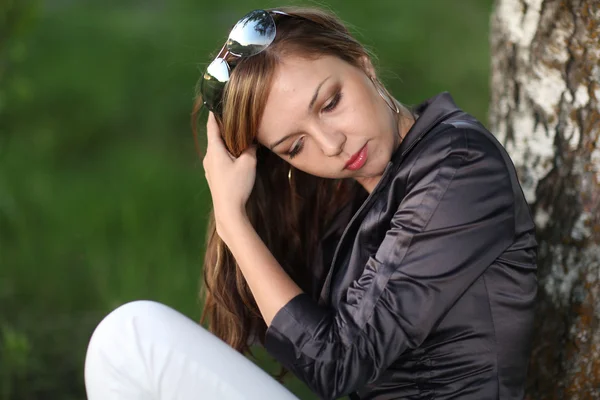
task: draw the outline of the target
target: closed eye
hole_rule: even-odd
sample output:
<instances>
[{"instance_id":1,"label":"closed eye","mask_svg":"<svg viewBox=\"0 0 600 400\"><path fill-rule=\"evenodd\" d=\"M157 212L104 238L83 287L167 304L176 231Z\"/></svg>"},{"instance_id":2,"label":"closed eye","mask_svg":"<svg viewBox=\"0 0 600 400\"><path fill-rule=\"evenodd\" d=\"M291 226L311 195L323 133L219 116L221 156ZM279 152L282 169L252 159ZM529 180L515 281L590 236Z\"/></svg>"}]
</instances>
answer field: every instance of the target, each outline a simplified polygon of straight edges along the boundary
<instances>
[{"instance_id":1,"label":"closed eye","mask_svg":"<svg viewBox=\"0 0 600 400\"><path fill-rule=\"evenodd\" d=\"M342 92L340 91L335 94L335 95L329 103L322 109L324 112L328 112L332 111L336 108L340 101L342 97Z\"/></svg>"},{"instance_id":2,"label":"closed eye","mask_svg":"<svg viewBox=\"0 0 600 400\"><path fill-rule=\"evenodd\" d=\"M302 150L304 142L304 136L302 136L293 144L291 149L287 153L290 158L291 159L292 159Z\"/></svg>"}]
</instances>

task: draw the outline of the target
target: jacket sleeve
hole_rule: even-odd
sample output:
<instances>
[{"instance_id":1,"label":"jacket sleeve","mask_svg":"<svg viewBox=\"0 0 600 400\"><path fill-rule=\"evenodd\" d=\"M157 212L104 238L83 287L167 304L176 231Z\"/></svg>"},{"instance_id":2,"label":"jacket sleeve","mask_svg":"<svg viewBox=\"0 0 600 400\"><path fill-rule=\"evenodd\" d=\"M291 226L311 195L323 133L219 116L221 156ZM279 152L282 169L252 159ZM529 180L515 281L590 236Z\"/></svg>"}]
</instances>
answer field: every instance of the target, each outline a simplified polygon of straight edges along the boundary
<instances>
[{"instance_id":1,"label":"jacket sleeve","mask_svg":"<svg viewBox=\"0 0 600 400\"><path fill-rule=\"evenodd\" d=\"M372 382L406 350L418 347L462 294L511 243L514 236L513 193L507 168L499 149L492 140L479 132L454 128L424 142L408 174L406 194L394 215L389 229L376 253L371 255L362 274L346 291L346 295L335 309L322 307L305 294L297 295L277 313L268 329L265 343L267 350L322 398L331 399L350 393Z\"/></svg>"}]
</instances>

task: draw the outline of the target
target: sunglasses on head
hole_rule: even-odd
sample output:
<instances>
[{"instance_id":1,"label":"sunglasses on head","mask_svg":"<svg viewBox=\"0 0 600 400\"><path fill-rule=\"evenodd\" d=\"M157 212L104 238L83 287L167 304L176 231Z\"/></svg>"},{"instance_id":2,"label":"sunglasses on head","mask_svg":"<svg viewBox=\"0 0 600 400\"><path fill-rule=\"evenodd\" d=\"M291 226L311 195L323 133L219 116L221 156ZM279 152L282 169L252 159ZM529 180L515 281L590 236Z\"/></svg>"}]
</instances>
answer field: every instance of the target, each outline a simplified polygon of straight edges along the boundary
<instances>
[{"instance_id":1,"label":"sunglasses on head","mask_svg":"<svg viewBox=\"0 0 600 400\"><path fill-rule=\"evenodd\" d=\"M209 65L203 75L200 86L200 92L202 96L204 105L211 111L221 114L222 108L222 97L224 89L230 77L233 66L226 61L227 55L232 55L237 58L248 57L255 55L266 49L275 40L276 28L273 15L282 15L289 16L289 14L279 11L254 10L239 20L232 29L225 44L215 59Z\"/></svg>"}]
</instances>

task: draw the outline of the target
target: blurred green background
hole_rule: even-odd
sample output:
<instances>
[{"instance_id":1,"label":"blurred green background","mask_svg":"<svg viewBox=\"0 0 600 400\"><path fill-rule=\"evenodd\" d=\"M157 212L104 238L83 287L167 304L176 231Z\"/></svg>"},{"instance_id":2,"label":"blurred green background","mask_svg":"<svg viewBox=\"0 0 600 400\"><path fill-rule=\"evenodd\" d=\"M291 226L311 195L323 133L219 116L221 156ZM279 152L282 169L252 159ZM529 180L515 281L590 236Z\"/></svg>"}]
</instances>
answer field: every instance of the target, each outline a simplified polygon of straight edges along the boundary
<instances>
[{"instance_id":1,"label":"blurred green background","mask_svg":"<svg viewBox=\"0 0 600 400\"><path fill-rule=\"evenodd\" d=\"M322 2L163 0L0 0L0 400L85 399L82 368L88 338L101 317L121 303L140 298L161 301L197 320L201 310L197 295L210 197L190 131L189 118L195 84L204 66L225 40L228 30L241 16L252 9L288 4L328 6L350 24L353 32L379 56L380 76L398 99L409 106L448 89L461 107L485 121L488 102L489 49L488 29L492 0L330 0ZM297 380L289 379L289 387L303 399L315 399ZM273 372L277 366L259 351L261 365Z\"/></svg>"}]
</instances>

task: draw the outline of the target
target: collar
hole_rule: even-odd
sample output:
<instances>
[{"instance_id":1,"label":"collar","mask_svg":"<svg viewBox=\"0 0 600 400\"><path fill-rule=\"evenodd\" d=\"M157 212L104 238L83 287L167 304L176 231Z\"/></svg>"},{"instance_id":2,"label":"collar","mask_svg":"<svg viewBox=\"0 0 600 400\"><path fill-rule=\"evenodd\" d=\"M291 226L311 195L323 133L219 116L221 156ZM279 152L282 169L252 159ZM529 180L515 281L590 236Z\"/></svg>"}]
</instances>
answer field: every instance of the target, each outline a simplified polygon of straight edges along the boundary
<instances>
[{"instance_id":1,"label":"collar","mask_svg":"<svg viewBox=\"0 0 600 400\"><path fill-rule=\"evenodd\" d=\"M448 92L443 92L427 100L413 108L413 112L419 116L406 135L404 139L393 154L391 159L386 168L380 181L372 192L368 197L347 224L352 224L359 213L368 202L376 197L378 192L381 193L383 188L387 186L386 182L394 176L393 171L397 168L403 158L424 136L435 128L441 122L447 119L452 115L462 112L457 106L451 96ZM319 300L319 304L326 304L330 301L331 287L331 283L334 273L336 255L340 249L343 240L347 230L347 226L336 245L333 259L331 262L320 293Z\"/></svg>"},{"instance_id":2,"label":"collar","mask_svg":"<svg viewBox=\"0 0 600 400\"><path fill-rule=\"evenodd\" d=\"M451 95L447 92L443 92L426 100L412 109L413 113L417 114L418 117L413 125L406 134L404 139L393 154L390 161L395 164L398 161L407 153L430 131L442 121L454 114L462 111L455 103Z\"/></svg>"}]
</instances>

